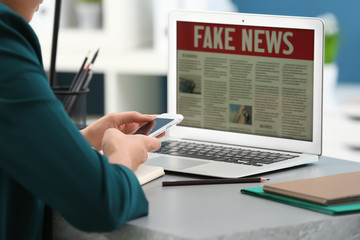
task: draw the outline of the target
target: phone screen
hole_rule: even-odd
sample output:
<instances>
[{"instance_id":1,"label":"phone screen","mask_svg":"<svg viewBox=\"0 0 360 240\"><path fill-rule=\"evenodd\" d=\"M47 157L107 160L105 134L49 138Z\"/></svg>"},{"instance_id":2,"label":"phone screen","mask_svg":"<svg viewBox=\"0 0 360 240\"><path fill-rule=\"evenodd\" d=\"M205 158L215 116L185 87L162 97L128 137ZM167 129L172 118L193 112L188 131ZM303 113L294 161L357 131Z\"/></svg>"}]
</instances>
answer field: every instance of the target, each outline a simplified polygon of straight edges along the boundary
<instances>
[{"instance_id":1,"label":"phone screen","mask_svg":"<svg viewBox=\"0 0 360 240\"><path fill-rule=\"evenodd\" d=\"M154 120L147 123L138 129L134 134L139 134L148 135L156 131L161 128L165 125L173 121L173 119L161 118L155 118Z\"/></svg>"}]
</instances>

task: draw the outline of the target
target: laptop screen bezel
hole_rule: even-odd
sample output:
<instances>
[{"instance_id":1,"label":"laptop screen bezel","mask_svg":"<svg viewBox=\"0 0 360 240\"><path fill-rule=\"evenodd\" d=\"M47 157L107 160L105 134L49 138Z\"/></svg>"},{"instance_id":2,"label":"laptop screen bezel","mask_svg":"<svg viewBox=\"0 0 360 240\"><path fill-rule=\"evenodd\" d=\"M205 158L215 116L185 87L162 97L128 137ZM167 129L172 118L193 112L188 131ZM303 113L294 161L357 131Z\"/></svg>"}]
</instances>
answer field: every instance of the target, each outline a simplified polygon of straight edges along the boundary
<instances>
[{"instance_id":1,"label":"laptop screen bezel","mask_svg":"<svg viewBox=\"0 0 360 240\"><path fill-rule=\"evenodd\" d=\"M322 147L322 91L323 69L324 39L324 25L322 20L318 18L283 16L253 14L233 13L211 12L205 12L182 10L174 10L169 13L169 58L168 81L168 113L176 113L177 89L177 22L181 21L222 24L245 25L264 27L271 27L314 30L314 60L313 91L313 132L312 141L306 141L248 134L189 127L179 125L170 129L168 133L169 137L173 137L210 142L220 143L259 148L270 149L293 152L321 155Z\"/></svg>"}]
</instances>

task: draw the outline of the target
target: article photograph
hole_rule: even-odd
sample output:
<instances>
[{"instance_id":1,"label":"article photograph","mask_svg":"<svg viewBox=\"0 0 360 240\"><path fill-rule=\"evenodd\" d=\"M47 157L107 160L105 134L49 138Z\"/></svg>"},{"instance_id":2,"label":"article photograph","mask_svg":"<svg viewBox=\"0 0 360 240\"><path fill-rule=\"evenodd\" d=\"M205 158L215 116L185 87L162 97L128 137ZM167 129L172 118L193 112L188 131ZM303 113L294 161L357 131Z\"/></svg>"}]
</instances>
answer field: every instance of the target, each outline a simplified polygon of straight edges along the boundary
<instances>
[{"instance_id":1,"label":"article photograph","mask_svg":"<svg viewBox=\"0 0 360 240\"><path fill-rule=\"evenodd\" d=\"M230 104L230 121L231 123L235 123L251 125L252 123L252 106L243 105L235 104Z\"/></svg>"},{"instance_id":2,"label":"article photograph","mask_svg":"<svg viewBox=\"0 0 360 240\"><path fill-rule=\"evenodd\" d=\"M201 76L199 75L180 75L179 78L179 91L183 93L201 94Z\"/></svg>"}]
</instances>

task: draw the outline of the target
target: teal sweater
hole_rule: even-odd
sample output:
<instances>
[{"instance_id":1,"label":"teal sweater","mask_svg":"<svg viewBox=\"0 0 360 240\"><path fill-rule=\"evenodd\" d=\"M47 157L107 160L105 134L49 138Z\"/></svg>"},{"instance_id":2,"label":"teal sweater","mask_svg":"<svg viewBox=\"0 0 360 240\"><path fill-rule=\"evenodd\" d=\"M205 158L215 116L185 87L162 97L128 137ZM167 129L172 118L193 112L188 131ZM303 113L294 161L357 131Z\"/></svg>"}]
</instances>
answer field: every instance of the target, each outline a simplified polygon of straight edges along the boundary
<instances>
[{"instance_id":1,"label":"teal sweater","mask_svg":"<svg viewBox=\"0 0 360 240\"><path fill-rule=\"evenodd\" d=\"M82 230L100 232L113 230L122 226L126 221L144 215L148 214L148 203L141 187L132 171L123 166L110 164L107 158L97 153L81 134L63 109L62 105L53 94L42 66L41 52L37 37L25 19L14 12L4 5L0 3L0 240L14 240L18 239L37 240L42 238L44 214L44 206L47 205L58 211L74 226Z\"/></svg>"}]
</instances>

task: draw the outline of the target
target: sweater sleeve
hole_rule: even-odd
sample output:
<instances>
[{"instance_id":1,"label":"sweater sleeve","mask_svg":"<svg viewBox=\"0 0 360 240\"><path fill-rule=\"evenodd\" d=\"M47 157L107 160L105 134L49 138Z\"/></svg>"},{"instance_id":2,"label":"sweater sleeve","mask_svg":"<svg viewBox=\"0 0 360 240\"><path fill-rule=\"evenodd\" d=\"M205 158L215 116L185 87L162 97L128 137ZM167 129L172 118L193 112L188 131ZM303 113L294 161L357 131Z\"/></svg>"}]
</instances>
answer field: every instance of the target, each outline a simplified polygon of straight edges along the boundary
<instances>
[{"instance_id":1,"label":"sweater sleeve","mask_svg":"<svg viewBox=\"0 0 360 240\"><path fill-rule=\"evenodd\" d=\"M38 54L39 50L31 41L27 41L28 36L1 24L0 65L0 114L0 167L30 192L50 206L58 211L74 226L84 231L110 231L118 228L128 220L144 215L148 213L148 203L144 193L133 172L124 166L110 164L107 158L97 153L81 134L63 109L62 104L55 98L49 85Z\"/></svg>"}]
</instances>

